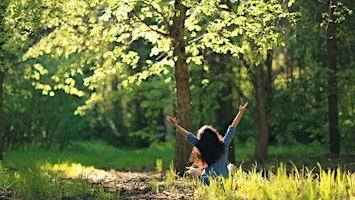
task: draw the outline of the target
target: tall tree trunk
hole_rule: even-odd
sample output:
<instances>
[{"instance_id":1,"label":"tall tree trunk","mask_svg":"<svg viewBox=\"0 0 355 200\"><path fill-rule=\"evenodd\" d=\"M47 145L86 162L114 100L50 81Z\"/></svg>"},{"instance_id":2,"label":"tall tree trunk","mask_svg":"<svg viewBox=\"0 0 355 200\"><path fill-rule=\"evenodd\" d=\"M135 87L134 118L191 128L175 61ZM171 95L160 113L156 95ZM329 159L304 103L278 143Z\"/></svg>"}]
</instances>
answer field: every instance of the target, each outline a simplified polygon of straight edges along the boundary
<instances>
[{"instance_id":1,"label":"tall tree trunk","mask_svg":"<svg viewBox=\"0 0 355 200\"><path fill-rule=\"evenodd\" d=\"M176 109L176 116L181 126L185 128L191 132L193 127L192 122L192 107L190 98L190 94L188 72L185 54L185 42L184 38L185 28L184 23L186 18L186 14L187 8L182 4L182 0L175 0L175 15L173 21L173 25L170 30L172 41L173 49L173 53L175 61L175 68L174 73L175 87ZM174 166L177 172L182 176L187 165L192 147L185 139L181 134L177 132L176 135L176 139L174 159Z\"/></svg>"},{"instance_id":2,"label":"tall tree trunk","mask_svg":"<svg viewBox=\"0 0 355 200\"><path fill-rule=\"evenodd\" d=\"M327 29L327 37L328 35L327 44L328 70L328 88L329 92L328 97L328 114L329 118L330 150L331 153L340 154L340 137L338 127L338 110L337 105L338 107L337 92L337 79L336 74L337 70L336 66L337 62L337 53L336 32L334 10L334 5L336 5L336 0L328 0L328 9L329 19Z\"/></svg>"},{"instance_id":3,"label":"tall tree trunk","mask_svg":"<svg viewBox=\"0 0 355 200\"><path fill-rule=\"evenodd\" d=\"M3 81L4 83L5 72L1 71L0 72L0 164L2 160L3 161L3 129Z\"/></svg>"},{"instance_id":4,"label":"tall tree trunk","mask_svg":"<svg viewBox=\"0 0 355 200\"><path fill-rule=\"evenodd\" d=\"M254 89L256 93L256 101L257 105L256 106L254 119L255 119L256 130L257 134L256 141L257 142L254 154L252 160L262 163L267 161L268 157L269 132L267 113L267 102L271 102L271 96L272 96L270 88L271 88L272 76L271 78L273 55L273 50L268 50L266 59L265 66L260 65L256 67L255 74L255 78Z\"/></svg>"},{"instance_id":5,"label":"tall tree trunk","mask_svg":"<svg viewBox=\"0 0 355 200\"><path fill-rule=\"evenodd\" d=\"M256 139L256 146L254 154L252 160L262 163L266 161L268 157L268 151L269 135L267 122L266 97L266 90L263 83L264 83L263 78L263 67L261 66L256 67L256 68L254 88L256 93L256 106L254 119L255 119L256 130L257 134Z\"/></svg>"}]
</instances>

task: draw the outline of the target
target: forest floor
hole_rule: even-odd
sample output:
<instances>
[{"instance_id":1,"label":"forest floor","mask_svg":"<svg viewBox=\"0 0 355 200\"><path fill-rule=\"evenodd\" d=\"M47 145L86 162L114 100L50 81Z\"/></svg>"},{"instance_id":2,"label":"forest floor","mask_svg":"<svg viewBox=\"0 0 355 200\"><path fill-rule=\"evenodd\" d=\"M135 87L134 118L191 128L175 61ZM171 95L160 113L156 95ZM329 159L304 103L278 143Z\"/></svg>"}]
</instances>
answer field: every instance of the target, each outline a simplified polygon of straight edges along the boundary
<instances>
[{"instance_id":1,"label":"forest floor","mask_svg":"<svg viewBox=\"0 0 355 200\"><path fill-rule=\"evenodd\" d=\"M96 197L103 192L106 194L112 194L112 199L135 200L149 200L154 199L158 200L165 199L193 199L194 195L194 187L193 182L186 177L182 178L170 179L170 183L167 183L169 178L166 172L158 172L153 170L139 171L128 171L96 169L93 169L82 176L91 182L94 192L83 199L97 199ZM298 168L306 167L316 173L320 172L317 163L321 164L322 169L336 169L340 167L343 171L355 172L355 155L342 155L338 156L334 155L320 155L322 156L317 156L285 158L274 159L270 158L270 161L262 165L257 164L257 170L268 170L276 169L281 162L285 163L289 170L293 167L293 163ZM237 167L241 166L243 170L248 171L255 167L255 163L246 162L236 164ZM0 199L16 199L14 194L10 192L4 193L0 191ZM63 200L67 200L78 199L72 197L64 197Z\"/></svg>"},{"instance_id":2,"label":"forest floor","mask_svg":"<svg viewBox=\"0 0 355 200\"><path fill-rule=\"evenodd\" d=\"M174 182L174 191L169 191L170 188L164 188L166 177L165 173L161 173L149 171L134 172L128 171L117 171L113 170L107 171L97 169L86 176L95 185L104 186L106 192L119 192L120 199L193 199L193 187L188 187L187 184L180 184L184 181L190 181L188 180L180 180ZM323 169L335 169L339 167L343 170L348 170L355 173L355 155L343 155L339 156L331 155L324 155L322 156L312 156L306 159L311 163L307 163L307 167L314 170L315 174L319 169L316 163L320 163ZM265 169L276 162L281 162L278 160L274 161L258 166L259 169L263 168ZM254 163L243 162L243 170L249 170ZM298 161L292 162L299 168L303 167L298 165Z\"/></svg>"},{"instance_id":3,"label":"forest floor","mask_svg":"<svg viewBox=\"0 0 355 200\"><path fill-rule=\"evenodd\" d=\"M118 192L120 199L133 200L164 199L191 199L193 196L193 192L192 187L183 188L182 183L181 185L174 183L175 188L174 192L170 192L164 189L165 177L165 173L161 173L148 171L135 172L127 171L116 171L112 170L108 171L100 170L93 170L87 177L93 184L99 186L96 188L100 188L100 186L104 186L105 192L110 192L114 194Z\"/></svg>"}]
</instances>

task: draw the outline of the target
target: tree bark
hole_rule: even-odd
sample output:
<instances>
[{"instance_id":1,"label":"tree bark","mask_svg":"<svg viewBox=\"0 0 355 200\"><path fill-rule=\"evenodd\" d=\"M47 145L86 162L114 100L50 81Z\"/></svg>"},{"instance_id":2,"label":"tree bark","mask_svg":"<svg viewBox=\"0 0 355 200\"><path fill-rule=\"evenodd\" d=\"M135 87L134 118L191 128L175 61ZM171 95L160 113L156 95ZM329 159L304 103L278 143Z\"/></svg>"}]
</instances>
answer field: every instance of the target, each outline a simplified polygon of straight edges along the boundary
<instances>
[{"instance_id":1,"label":"tree bark","mask_svg":"<svg viewBox=\"0 0 355 200\"><path fill-rule=\"evenodd\" d=\"M255 75L256 81L255 79L254 87L256 94L256 106L254 120L255 118L256 132L257 132L256 139L256 145L254 154L252 160L262 163L266 162L268 157L268 151L269 135L267 122L266 97L266 90L263 83L263 67L261 66L257 66L256 69Z\"/></svg>"},{"instance_id":2,"label":"tree bark","mask_svg":"<svg viewBox=\"0 0 355 200\"><path fill-rule=\"evenodd\" d=\"M267 56L265 64L265 67L262 65L256 67L255 74L255 78L254 89L256 93L256 101L257 105L256 106L254 120L255 118L256 132L257 132L256 141L257 142L254 154L252 160L262 163L267 161L268 157L269 132L267 113L267 102L271 102L271 96L272 96L270 88L271 88L272 77L271 77L273 57L273 50L267 50Z\"/></svg>"},{"instance_id":3,"label":"tree bark","mask_svg":"<svg viewBox=\"0 0 355 200\"><path fill-rule=\"evenodd\" d=\"M173 53L175 61L174 75L175 85L176 111L176 116L181 126L190 131L192 131L193 127L192 122L192 107L190 97L190 93L188 71L186 60L185 49L185 40L184 40L186 12L187 8L183 5L181 0L175 0L175 13L173 21L173 25L170 30L172 41L173 49ZM178 174L183 175L184 172L189 160L189 156L191 152L192 147L185 139L180 133L176 132L176 140L174 158L174 167Z\"/></svg>"},{"instance_id":4,"label":"tree bark","mask_svg":"<svg viewBox=\"0 0 355 200\"><path fill-rule=\"evenodd\" d=\"M5 72L1 71L0 72L0 164L3 160L3 85L5 74Z\"/></svg>"},{"instance_id":5,"label":"tree bark","mask_svg":"<svg viewBox=\"0 0 355 200\"><path fill-rule=\"evenodd\" d=\"M338 107L337 90L337 76L336 78L337 68L336 66L337 62L337 53L336 32L334 10L334 5L336 5L336 0L328 0L328 9L329 19L327 29L327 37L328 35L327 44L328 70L328 91L329 89L328 98L328 106L329 126L329 130L330 138L329 136L330 144L330 152L336 154L340 154L340 137L338 127L338 110L337 105Z\"/></svg>"}]
</instances>

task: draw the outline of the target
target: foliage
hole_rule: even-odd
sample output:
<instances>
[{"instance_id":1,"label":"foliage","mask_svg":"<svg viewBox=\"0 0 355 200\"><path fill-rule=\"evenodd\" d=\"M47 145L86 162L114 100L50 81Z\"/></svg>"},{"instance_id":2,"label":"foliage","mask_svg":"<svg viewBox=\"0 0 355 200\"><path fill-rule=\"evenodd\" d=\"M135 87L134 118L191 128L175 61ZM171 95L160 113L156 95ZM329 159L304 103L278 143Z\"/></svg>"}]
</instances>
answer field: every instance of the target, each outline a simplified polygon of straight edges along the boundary
<instances>
[{"instance_id":1,"label":"foliage","mask_svg":"<svg viewBox=\"0 0 355 200\"><path fill-rule=\"evenodd\" d=\"M4 103L3 107L4 113L4 127L6 131L3 136L7 148L26 148L30 146L40 146L46 149L54 143L60 144L63 147L69 144L70 140L81 139L88 139L91 130L89 119L86 117L81 118L73 115L74 112L80 101L75 97L63 93L59 93L55 96L43 96L40 92L35 90L31 85L32 80L21 80L13 81L7 80L4 92Z\"/></svg>"},{"instance_id":2,"label":"foliage","mask_svg":"<svg viewBox=\"0 0 355 200\"><path fill-rule=\"evenodd\" d=\"M54 1L2 1L6 8L4 15L8 20L2 20L1 28L12 31L2 31L0 41L7 41L1 49L2 66L7 72L4 85L4 140L7 148L26 148L30 146L41 146L47 148L58 144L63 148L70 148L71 141L80 140L103 139L112 145L146 147L155 142L164 140L172 131L164 120L166 114L173 114L174 89L172 77L174 60L168 35L172 33L173 1L97 1L65 0L60 2ZM264 62L265 51L273 49L272 87L268 94L272 96L268 105L268 124L270 128L270 139L272 144L289 144L318 142L325 145L328 141L326 73L324 69L325 31L327 18L325 2L285 1L283 5L276 1L201 1L200 3L186 2L188 13L186 21L187 60L189 68L195 130L204 123L216 126L222 133L230 113L234 114L240 103L248 99L252 108L255 104L252 75L257 65ZM348 152L353 149L354 107L354 85L353 34L354 3L350 0L337 3L338 52L339 108L339 127L342 139L342 152ZM236 137L237 141L253 144L255 133L251 113L244 116Z\"/></svg>"}]
</instances>

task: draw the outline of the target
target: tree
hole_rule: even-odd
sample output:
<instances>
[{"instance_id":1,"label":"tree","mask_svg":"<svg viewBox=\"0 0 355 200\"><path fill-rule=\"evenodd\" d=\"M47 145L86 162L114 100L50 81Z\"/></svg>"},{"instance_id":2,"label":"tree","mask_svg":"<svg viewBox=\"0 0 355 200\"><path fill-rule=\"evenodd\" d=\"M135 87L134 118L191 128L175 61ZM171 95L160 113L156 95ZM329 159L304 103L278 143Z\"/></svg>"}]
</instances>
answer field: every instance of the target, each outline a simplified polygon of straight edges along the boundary
<instances>
[{"instance_id":1,"label":"tree","mask_svg":"<svg viewBox=\"0 0 355 200\"><path fill-rule=\"evenodd\" d=\"M281 124L285 124L286 130L281 131L286 133L292 131L290 138L299 142L309 142L314 141L328 143L330 148L332 142L338 143L340 138L331 138L330 126L336 127L330 123L337 124L337 127L342 126L345 134L347 117L342 117L339 122L329 122L340 116L333 111L339 107L345 108L341 104L347 102L349 95L342 95L339 91L349 90L343 88L350 76L348 68L351 64L349 62L343 63L344 58L349 58L349 46L346 45L351 43L351 32L346 28L351 20L346 19L351 15L351 11L347 8L350 2L336 3L330 7L336 9L335 15L332 21L329 16L329 1L325 1L319 2L297 1L292 8L301 11L298 26L290 30L291 32L288 42L286 57L288 61L284 64L291 68L291 77L287 81L286 97L281 95L281 99L287 98L288 103L283 100L286 108L294 104L292 113L287 110L286 118L277 120ZM333 25L341 29L332 29L338 33L328 38L328 33ZM335 105L334 96L336 93L337 98L344 100L337 102L341 105ZM335 71L328 67L332 65L336 65ZM304 108L300 107L298 102L304 102ZM327 14L323 11L326 7L328 10ZM350 112L342 110L344 114ZM339 48L344 49L341 51L336 50ZM331 117L329 111L333 112ZM336 45L340 41L341 45ZM304 115L305 111L309 114ZM335 80L335 83L329 84ZM328 89L331 85L332 89ZM328 104L332 101L332 105ZM342 137L339 133L338 137Z\"/></svg>"},{"instance_id":2,"label":"tree","mask_svg":"<svg viewBox=\"0 0 355 200\"><path fill-rule=\"evenodd\" d=\"M99 94L100 88L104 87L107 79L116 78L118 84L125 87L130 84L138 84L151 76L159 76L174 65L174 72L176 95L176 115L181 125L192 131L192 113L189 86L188 65L202 68L203 50L209 49L217 54L226 54L238 58L241 54L248 61L247 65L255 71L260 66L270 67L272 62L266 64L269 60L263 61L266 52L272 49L274 45L279 44L279 33L276 28L279 20L289 16L276 1L255 1L239 2L239 4L222 1L211 1L203 0L199 2L191 1L112 1L90 2L78 0L77 1L63 2L57 5L59 10L53 20L48 20L47 27L51 29L50 33L28 51L25 58L34 58L44 55L53 58L66 58L67 61L58 66L57 74L53 76L54 86L45 87L49 90L64 90L69 93L83 95L81 91L75 87L75 73L85 75L84 86L93 91L88 94L87 104L77 110L78 114L86 108L93 108L97 103L104 102L103 96ZM177 133L175 160L175 167L179 173L183 172L187 164L190 148L186 141ZM139 67L136 73L132 74L128 73L131 69L137 69L141 55L132 46L137 40L143 40L151 46L149 56L145 61L145 65ZM255 108L266 108L265 104ZM261 119L266 123L266 116Z\"/></svg>"},{"instance_id":3,"label":"tree","mask_svg":"<svg viewBox=\"0 0 355 200\"><path fill-rule=\"evenodd\" d=\"M337 1L335 0L328 0L328 18L329 16L327 27L327 56L328 60L327 64L328 72L328 88L329 92L328 97L328 112L329 120L330 148L330 152L337 154L341 153L340 152L340 136L338 126L338 99L337 88L338 86L336 74L337 72L337 54L336 29L335 24L336 18L335 20L334 12Z\"/></svg>"},{"instance_id":4,"label":"tree","mask_svg":"<svg viewBox=\"0 0 355 200\"><path fill-rule=\"evenodd\" d=\"M0 161L4 160L3 159L3 132L4 128L3 121L3 101L4 83L8 73L12 71L21 64L20 55L21 51L25 51L24 49L29 42L28 40L30 35L34 33L37 29L39 24L38 18L36 18L39 14L38 1L24 2L9 0L0 1L0 70L0 131ZM24 78L22 77L17 77L16 75L12 78Z\"/></svg>"},{"instance_id":5,"label":"tree","mask_svg":"<svg viewBox=\"0 0 355 200\"><path fill-rule=\"evenodd\" d=\"M180 1L171 2L155 1L132 1L128 2L124 1L87 2L78 0L73 2L62 2L62 5L58 5L60 11L55 19L59 21L49 21L47 27L55 29L38 43L25 55L25 59L36 58L43 55L51 55L57 59L65 57L71 62L62 64L53 78L55 85L45 87L49 90L58 89L74 94L80 94L81 90L75 89L75 80L71 77L78 72L82 74L87 70L91 74L84 79L84 85L93 90L89 97L88 104L78 109L78 113L88 108L92 108L103 99L98 99L98 89L104 86L105 80L111 77L115 77L119 84L126 86L133 83L138 83L150 76L159 75L173 63L175 67L174 75L176 86L176 114L181 124L188 129L192 130L192 115L189 91L188 76L185 52L184 30L187 7ZM131 49L130 46L139 39L143 39L152 46L150 55L141 71L129 76L127 70L137 68L140 57L137 51ZM176 147L175 166L178 172L184 172L189 153L191 148L181 136L177 133ZM80 6L80 10L72 9ZM166 54L164 59L159 58Z\"/></svg>"},{"instance_id":6,"label":"tree","mask_svg":"<svg viewBox=\"0 0 355 200\"><path fill-rule=\"evenodd\" d=\"M225 6L221 6L222 8L217 15L216 19L220 19L208 24L208 32L202 40L206 47L219 54L228 54L236 58L232 61L241 68L245 68L244 72L248 74L245 84L254 88L252 92L248 93L240 87L242 85L236 85L235 87L240 97L245 100L250 99L254 99L257 101L249 107L253 116L257 134L256 139L256 147L253 160L261 162L267 161L267 151L269 139L268 122L268 115L267 111L269 99L273 99L270 92L272 62L273 58L273 48L283 43L281 35L283 27L279 25L282 20L291 20L294 14L283 9L283 6L276 1L248 1L235 4L233 9L225 9ZM245 75L241 75L237 78L241 78ZM289 7L292 3L290 0Z\"/></svg>"},{"instance_id":7,"label":"tree","mask_svg":"<svg viewBox=\"0 0 355 200\"><path fill-rule=\"evenodd\" d=\"M186 43L184 38L185 36L185 24L187 8L184 4L182 0L175 0L174 7L175 12L173 19L173 25L169 29L171 36L172 40L173 56L176 58L174 70L176 105L176 115L178 120L180 124L188 130L192 131L193 128L192 123L192 108L190 96L190 91L188 73L186 58L186 53L185 49ZM191 151L190 145L180 133L176 133L176 140L174 160L175 168L181 175L184 173L187 161L189 160L189 155Z\"/></svg>"},{"instance_id":8,"label":"tree","mask_svg":"<svg viewBox=\"0 0 355 200\"><path fill-rule=\"evenodd\" d=\"M339 117L339 122L338 126L341 139L341 149L342 153L351 152L355 145L354 140L355 136L353 132L355 124L353 122L355 117L354 112L355 108L353 99L355 95L354 88L355 90L355 82L354 78L355 68L354 52L355 32L354 25L355 27L355 17L354 13L355 7L355 2L350 0L344 1L337 1L336 10L336 16L337 48L337 79L338 83L337 86Z\"/></svg>"}]
</instances>

